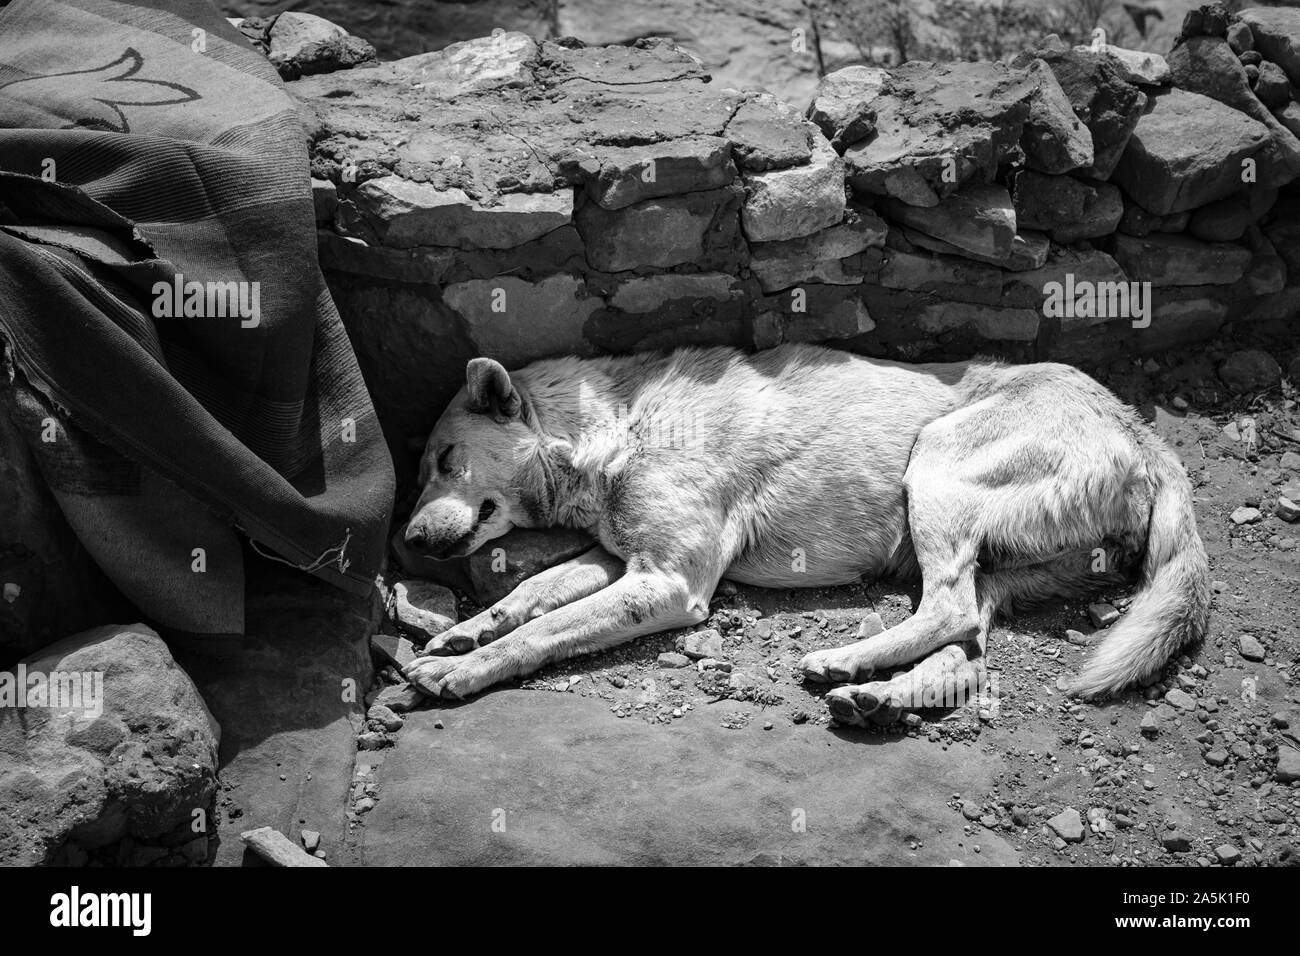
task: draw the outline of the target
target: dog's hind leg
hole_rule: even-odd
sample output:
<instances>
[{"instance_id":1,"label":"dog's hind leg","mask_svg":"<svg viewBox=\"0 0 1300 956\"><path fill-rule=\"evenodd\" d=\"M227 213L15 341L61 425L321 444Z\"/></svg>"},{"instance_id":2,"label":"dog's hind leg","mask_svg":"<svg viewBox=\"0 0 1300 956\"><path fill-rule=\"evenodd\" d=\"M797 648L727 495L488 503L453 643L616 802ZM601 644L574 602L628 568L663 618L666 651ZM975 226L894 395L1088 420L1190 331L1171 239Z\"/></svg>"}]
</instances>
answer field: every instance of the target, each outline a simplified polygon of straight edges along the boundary
<instances>
[{"instance_id":1,"label":"dog's hind leg","mask_svg":"<svg viewBox=\"0 0 1300 956\"><path fill-rule=\"evenodd\" d=\"M624 570L624 562L598 545L573 559L550 568L522 581L513 591L489 608L434 637L424 648L424 655L439 656L465 653L503 637L533 619L607 587L619 578Z\"/></svg>"},{"instance_id":2,"label":"dog's hind leg","mask_svg":"<svg viewBox=\"0 0 1300 956\"><path fill-rule=\"evenodd\" d=\"M909 619L879 635L838 648L814 652L804 657L799 666L808 680L841 683L883 668L911 663L943 645L976 640L979 633L979 617L975 586L978 549L969 508L953 507L955 496L959 503L962 490L946 473L947 469L932 469L914 462L905 479L909 500L909 520L913 545L922 574L923 594L916 612ZM947 512L948 520L927 519Z\"/></svg>"},{"instance_id":3,"label":"dog's hind leg","mask_svg":"<svg viewBox=\"0 0 1300 956\"><path fill-rule=\"evenodd\" d=\"M827 701L833 719L839 723L860 726L872 723L884 726L897 720L903 713L928 708L957 708L976 696L990 692L985 661L988 634L998 612L1009 607L1030 605L1048 599L1072 596L1091 588L1122 580L1122 575L1110 570L1096 570L1094 551L1079 550L1036 564L977 573L976 584L979 606L979 628L974 641L941 647L910 670L883 681L843 685L828 692Z\"/></svg>"}]
</instances>

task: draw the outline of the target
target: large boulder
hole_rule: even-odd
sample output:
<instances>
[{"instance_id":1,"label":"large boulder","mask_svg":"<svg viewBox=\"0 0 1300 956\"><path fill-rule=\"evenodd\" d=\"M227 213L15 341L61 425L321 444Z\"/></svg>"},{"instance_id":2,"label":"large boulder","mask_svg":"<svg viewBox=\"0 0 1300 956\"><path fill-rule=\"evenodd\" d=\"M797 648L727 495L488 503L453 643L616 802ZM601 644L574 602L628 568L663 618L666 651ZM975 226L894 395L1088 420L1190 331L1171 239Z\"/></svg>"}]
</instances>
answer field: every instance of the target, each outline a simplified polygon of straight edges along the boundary
<instances>
[{"instance_id":1,"label":"large boulder","mask_svg":"<svg viewBox=\"0 0 1300 956\"><path fill-rule=\"evenodd\" d=\"M1283 105L1291 99L1285 77L1275 65L1264 63L1253 91L1245 69L1225 39L1215 36L1196 36L1183 41L1170 54L1169 61L1176 83L1181 89L1209 96L1244 113L1267 127L1272 138L1270 148L1262 153L1259 159L1261 166L1267 166L1261 180L1276 185L1300 175L1300 140L1273 115L1269 107ZM1270 93L1268 77L1277 74L1272 86L1281 86L1279 99Z\"/></svg>"},{"instance_id":2,"label":"large boulder","mask_svg":"<svg viewBox=\"0 0 1300 956\"><path fill-rule=\"evenodd\" d=\"M864 66L850 66L829 74L821 80L814 98L808 109L807 116L821 131L841 155L846 148L870 136L875 132L877 115L874 101L890 81L887 70Z\"/></svg>"},{"instance_id":3,"label":"large boulder","mask_svg":"<svg viewBox=\"0 0 1300 956\"><path fill-rule=\"evenodd\" d=\"M891 197L916 206L933 206L966 183L990 183L1000 165L1018 146L1040 82L1025 70L1012 70L999 63L945 63L911 62L892 71L882 87L876 75L858 79L876 112L876 133L846 148L844 155L849 182L856 192Z\"/></svg>"},{"instance_id":4,"label":"large boulder","mask_svg":"<svg viewBox=\"0 0 1300 956\"><path fill-rule=\"evenodd\" d=\"M304 75L327 73L376 61L376 51L368 41L350 35L343 28L328 20L309 13L283 12L270 22L267 39L269 60L285 80L294 80Z\"/></svg>"},{"instance_id":5,"label":"large boulder","mask_svg":"<svg viewBox=\"0 0 1300 956\"><path fill-rule=\"evenodd\" d=\"M1095 149L1091 131L1074 112L1072 105L1049 66L1043 60L1033 60L1027 69L1036 90L1029 101L1030 113L1025 123L1021 144L1029 168L1047 173L1059 174L1092 166L1095 159Z\"/></svg>"},{"instance_id":6,"label":"large boulder","mask_svg":"<svg viewBox=\"0 0 1300 956\"><path fill-rule=\"evenodd\" d=\"M1154 95L1152 107L1140 120L1112 178L1134 200L1153 214L1162 215L1189 210L1239 191L1252 167L1263 184L1265 171L1258 162L1273 140L1267 127L1243 113L1205 95L1173 88Z\"/></svg>"},{"instance_id":7,"label":"large boulder","mask_svg":"<svg viewBox=\"0 0 1300 956\"><path fill-rule=\"evenodd\" d=\"M157 846L147 857L151 861L175 856L186 863L206 860L216 779L219 729L188 675L177 665L160 637L145 625L103 627L68 638L23 661L12 671L0 672L0 865L86 862L87 854L117 844L125 838Z\"/></svg>"},{"instance_id":8,"label":"large boulder","mask_svg":"<svg viewBox=\"0 0 1300 956\"><path fill-rule=\"evenodd\" d=\"M1050 67L1079 119L1087 126L1093 139L1094 163L1085 172L1099 179L1108 179L1119 160L1146 104L1146 94L1124 78L1125 74L1112 56L1085 48L1073 48L1051 35L1041 48L1021 54L1012 64L1025 67L1036 58L1044 61Z\"/></svg>"}]
</instances>

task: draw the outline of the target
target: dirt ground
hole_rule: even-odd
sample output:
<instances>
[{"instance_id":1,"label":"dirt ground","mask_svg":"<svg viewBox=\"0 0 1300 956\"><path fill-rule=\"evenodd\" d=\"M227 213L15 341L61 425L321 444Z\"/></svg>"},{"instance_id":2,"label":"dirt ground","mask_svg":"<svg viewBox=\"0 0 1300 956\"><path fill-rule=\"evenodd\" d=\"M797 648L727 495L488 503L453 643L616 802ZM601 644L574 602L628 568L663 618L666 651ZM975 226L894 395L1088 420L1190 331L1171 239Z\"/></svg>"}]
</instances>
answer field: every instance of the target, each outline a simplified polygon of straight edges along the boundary
<instances>
[{"instance_id":1,"label":"dirt ground","mask_svg":"<svg viewBox=\"0 0 1300 956\"><path fill-rule=\"evenodd\" d=\"M887 728L853 729L832 726L820 686L800 681L796 665L803 653L852 641L862 618L875 611L888 627L910 614L918 593L877 585L785 592L722 585L706 625L719 631L727 672L677 660L685 632L669 632L599 655L568 661L464 703L428 703L410 714L389 748L359 753L346 858L357 863L452 862L829 862L1057 865L1295 865L1300 851L1300 785L1275 781L1279 748L1299 748L1300 524L1287 524L1272 511L1281 488L1300 482L1300 416L1289 381L1260 394L1231 397L1215 375L1216 361L1245 343L1224 340L1210 348L1089 370L1142 412L1178 451L1193 478L1199 527L1210 557L1214 596L1209 637L1170 665L1156 683L1096 705L1067 699L1064 682L1078 671L1093 632L1086 600L1063 603L998 624L988 642L996 694L951 711L929 711ZM1092 598L1125 609L1130 591L1121 589ZM1237 524L1232 514L1260 507L1260 520ZM1271 352L1285 368L1293 353L1275 344Z\"/></svg>"}]
</instances>

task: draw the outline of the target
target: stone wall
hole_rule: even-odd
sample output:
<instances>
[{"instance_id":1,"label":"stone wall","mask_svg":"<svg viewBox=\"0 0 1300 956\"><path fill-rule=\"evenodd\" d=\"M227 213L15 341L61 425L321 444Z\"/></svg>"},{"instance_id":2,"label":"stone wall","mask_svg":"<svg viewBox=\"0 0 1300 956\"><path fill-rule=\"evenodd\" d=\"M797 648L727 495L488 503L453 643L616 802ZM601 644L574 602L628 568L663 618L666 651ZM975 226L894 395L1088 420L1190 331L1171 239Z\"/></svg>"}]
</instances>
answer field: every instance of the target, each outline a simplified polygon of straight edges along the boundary
<instances>
[{"instance_id":1,"label":"stone wall","mask_svg":"<svg viewBox=\"0 0 1300 956\"><path fill-rule=\"evenodd\" d=\"M460 383L466 358L486 353L514 368L541 357L723 343L758 349L790 341L825 342L868 354L912 360L957 358L984 351L1017 359L1101 360L1152 353L1212 335L1228 322L1291 322L1300 309L1300 191L1300 111L1292 84L1300 82L1300 10L1260 8L1233 18L1211 6L1191 14L1170 57L1048 43L1011 63L908 64L889 71L853 66L828 75L806 112L762 92L718 89L695 59L665 40L602 48L504 33L378 66L306 77L291 84L308 121L324 269L392 438L419 438Z\"/></svg>"}]
</instances>

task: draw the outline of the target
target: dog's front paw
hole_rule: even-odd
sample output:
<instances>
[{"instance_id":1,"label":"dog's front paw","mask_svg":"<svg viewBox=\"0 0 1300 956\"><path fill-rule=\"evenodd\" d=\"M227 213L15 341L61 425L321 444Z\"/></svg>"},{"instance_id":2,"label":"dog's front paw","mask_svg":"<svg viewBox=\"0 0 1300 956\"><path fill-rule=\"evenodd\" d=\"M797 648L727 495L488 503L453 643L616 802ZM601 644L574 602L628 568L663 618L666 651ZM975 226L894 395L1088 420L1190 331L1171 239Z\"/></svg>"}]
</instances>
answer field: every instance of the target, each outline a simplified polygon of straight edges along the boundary
<instances>
[{"instance_id":1,"label":"dog's front paw","mask_svg":"<svg viewBox=\"0 0 1300 956\"><path fill-rule=\"evenodd\" d=\"M459 655L468 653L495 640L497 635L494 629L494 622L489 612L483 612L467 620L457 624L431 639L424 648L424 655L435 656Z\"/></svg>"},{"instance_id":2,"label":"dog's front paw","mask_svg":"<svg viewBox=\"0 0 1300 956\"><path fill-rule=\"evenodd\" d=\"M431 696L462 699L478 692L504 679L504 675L497 673L500 669L495 659L477 650L462 656L434 656L417 658L404 668L403 673L408 680L423 692Z\"/></svg>"}]
</instances>

